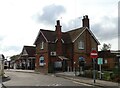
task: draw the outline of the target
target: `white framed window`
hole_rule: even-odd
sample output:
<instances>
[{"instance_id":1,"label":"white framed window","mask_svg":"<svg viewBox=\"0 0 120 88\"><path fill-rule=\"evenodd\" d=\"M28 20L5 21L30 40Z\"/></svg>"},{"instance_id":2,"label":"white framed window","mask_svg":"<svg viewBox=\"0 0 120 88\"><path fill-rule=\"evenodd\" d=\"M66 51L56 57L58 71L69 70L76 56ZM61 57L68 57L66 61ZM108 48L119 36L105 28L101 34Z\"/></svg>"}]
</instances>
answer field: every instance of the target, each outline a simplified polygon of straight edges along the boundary
<instances>
[{"instance_id":1,"label":"white framed window","mask_svg":"<svg viewBox=\"0 0 120 88\"><path fill-rule=\"evenodd\" d=\"M55 62L54 63L54 67L57 68L62 68L62 62L61 61L57 61Z\"/></svg>"},{"instance_id":2,"label":"white framed window","mask_svg":"<svg viewBox=\"0 0 120 88\"><path fill-rule=\"evenodd\" d=\"M39 66L44 66L44 57L42 55L39 59Z\"/></svg>"},{"instance_id":3,"label":"white framed window","mask_svg":"<svg viewBox=\"0 0 120 88\"><path fill-rule=\"evenodd\" d=\"M105 59L104 63L107 64L107 59Z\"/></svg>"},{"instance_id":4,"label":"white framed window","mask_svg":"<svg viewBox=\"0 0 120 88\"><path fill-rule=\"evenodd\" d=\"M78 44L78 49L84 49L84 42L83 41L79 41Z\"/></svg>"},{"instance_id":5,"label":"white framed window","mask_svg":"<svg viewBox=\"0 0 120 88\"><path fill-rule=\"evenodd\" d=\"M40 44L40 49L44 49L44 43L43 40Z\"/></svg>"}]
</instances>

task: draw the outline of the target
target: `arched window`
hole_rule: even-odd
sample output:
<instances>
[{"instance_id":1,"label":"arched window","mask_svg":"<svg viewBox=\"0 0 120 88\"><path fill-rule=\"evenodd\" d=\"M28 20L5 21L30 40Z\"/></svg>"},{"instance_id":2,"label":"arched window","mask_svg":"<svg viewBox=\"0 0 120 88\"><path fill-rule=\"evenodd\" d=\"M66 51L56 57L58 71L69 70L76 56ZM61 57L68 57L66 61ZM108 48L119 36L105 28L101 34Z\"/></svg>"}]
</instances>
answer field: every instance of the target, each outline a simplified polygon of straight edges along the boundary
<instances>
[{"instance_id":1,"label":"arched window","mask_svg":"<svg viewBox=\"0 0 120 88\"><path fill-rule=\"evenodd\" d=\"M39 60L39 64L40 66L44 66L44 57L42 55Z\"/></svg>"},{"instance_id":2,"label":"arched window","mask_svg":"<svg viewBox=\"0 0 120 88\"><path fill-rule=\"evenodd\" d=\"M80 58L79 56L79 61L85 61L85 58L81 56Z\"/></svg>"},{"instance_id":3,"label":"arched window","mask_svg":"<svg viewBox=\"0 0 120 88\"><path fill-rule=\"evenodd\" d=\"M80 58L79 56L79 64L80 66L84 66L85 64L85 58L81 56Z\"/></svg>"}]
</instances>

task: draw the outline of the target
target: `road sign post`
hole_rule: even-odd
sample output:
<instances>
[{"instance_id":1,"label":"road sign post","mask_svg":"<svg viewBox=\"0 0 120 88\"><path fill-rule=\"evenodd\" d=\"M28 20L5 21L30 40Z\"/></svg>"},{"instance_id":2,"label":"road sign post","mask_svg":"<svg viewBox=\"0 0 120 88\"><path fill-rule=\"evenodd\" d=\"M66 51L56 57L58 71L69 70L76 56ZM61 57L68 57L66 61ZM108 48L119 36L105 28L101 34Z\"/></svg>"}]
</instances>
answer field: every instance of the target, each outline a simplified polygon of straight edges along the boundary
<instances>
[{"instance_id":1,"label":"road sign post","mask_svg":"<svg viewBox=\"0 0 120 88\"><path fill-rule=\"evenodd\" d=\"M93 73L94 85L96 81L96 77L95 74L96 76L95 67L95 60L98 56L98 54L96 50L92 50L90 54L90 56L93 60Z\"/></svg>"},{"instance_id":2,"label":"road sign post","mask_svg":"<svg viewBox=\"0 0 120 88\"><path fill-rule=\"evenodd\" d=\"M96 81L96 77L95 66L95 58L93 58L93 69L94 69L93 74L94 84Z\"/></svg>"},{"instance_id":3,"label":"road sign post","mask_svg":"<svg viewBox=\"0 0 120 88\"><path fill-rule=\"evenodd\" d=\"M103 63L103 58L98 58L98 62L100 73L99 78L101 79L102 78L101 73L102 73L101 70L101 66Z\"/></svg>"}]
</instances>

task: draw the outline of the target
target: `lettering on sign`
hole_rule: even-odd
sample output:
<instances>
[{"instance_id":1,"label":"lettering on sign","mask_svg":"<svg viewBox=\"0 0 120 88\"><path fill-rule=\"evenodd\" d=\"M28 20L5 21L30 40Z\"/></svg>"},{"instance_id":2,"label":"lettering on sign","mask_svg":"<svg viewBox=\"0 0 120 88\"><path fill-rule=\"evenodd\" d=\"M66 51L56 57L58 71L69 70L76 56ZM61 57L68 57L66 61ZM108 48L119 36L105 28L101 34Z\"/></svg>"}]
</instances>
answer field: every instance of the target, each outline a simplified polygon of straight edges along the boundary
<instances>
[{"instance_id":1,"label":"lettering on sign","mask_svg":"<svg viewBox=\"0 0 120 88\"><path fill-rule=\"evenodd\" d=\"M93 58L97 58L98 56L98 54L96 50L92 50L90 54L90 57Z\"/></svg>"},{"instance_id":2,"label":"lettering on sign","mask_svg":"<svg viewBox=\"0 0 120 88\"><path fill-rule=\"evenodd\" d=\"M96 53L91 53L91 55L99 55Z\"/></svg>"}]
</instances>

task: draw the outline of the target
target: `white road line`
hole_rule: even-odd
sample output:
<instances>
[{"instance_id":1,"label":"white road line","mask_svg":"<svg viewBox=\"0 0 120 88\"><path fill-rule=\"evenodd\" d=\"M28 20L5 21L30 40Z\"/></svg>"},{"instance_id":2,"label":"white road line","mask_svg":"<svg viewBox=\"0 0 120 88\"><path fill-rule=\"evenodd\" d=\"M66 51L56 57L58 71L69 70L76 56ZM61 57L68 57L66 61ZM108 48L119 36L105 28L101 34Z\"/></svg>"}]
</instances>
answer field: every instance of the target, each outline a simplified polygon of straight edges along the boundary
<instances>
[{"instance_id":1,"label":"white road line","mask_svg":"<svg viewBox=\"0 0 120 88\"><path fill-rule=\"evenodd\" d=\"M93 86L88 84L87 84L74 81L72 82L74 83L87 86Z\"/></svg>"},{"instance_id":2,"label":"white road line","mask_svg":"<svg viewBox=\"0 0 120 88\"><path fill-rule=\"evenodd\" d=\"M49 86L61 86L61 84L49 84L51 85L46 85Z\"/></svg>"}]
</instances>

